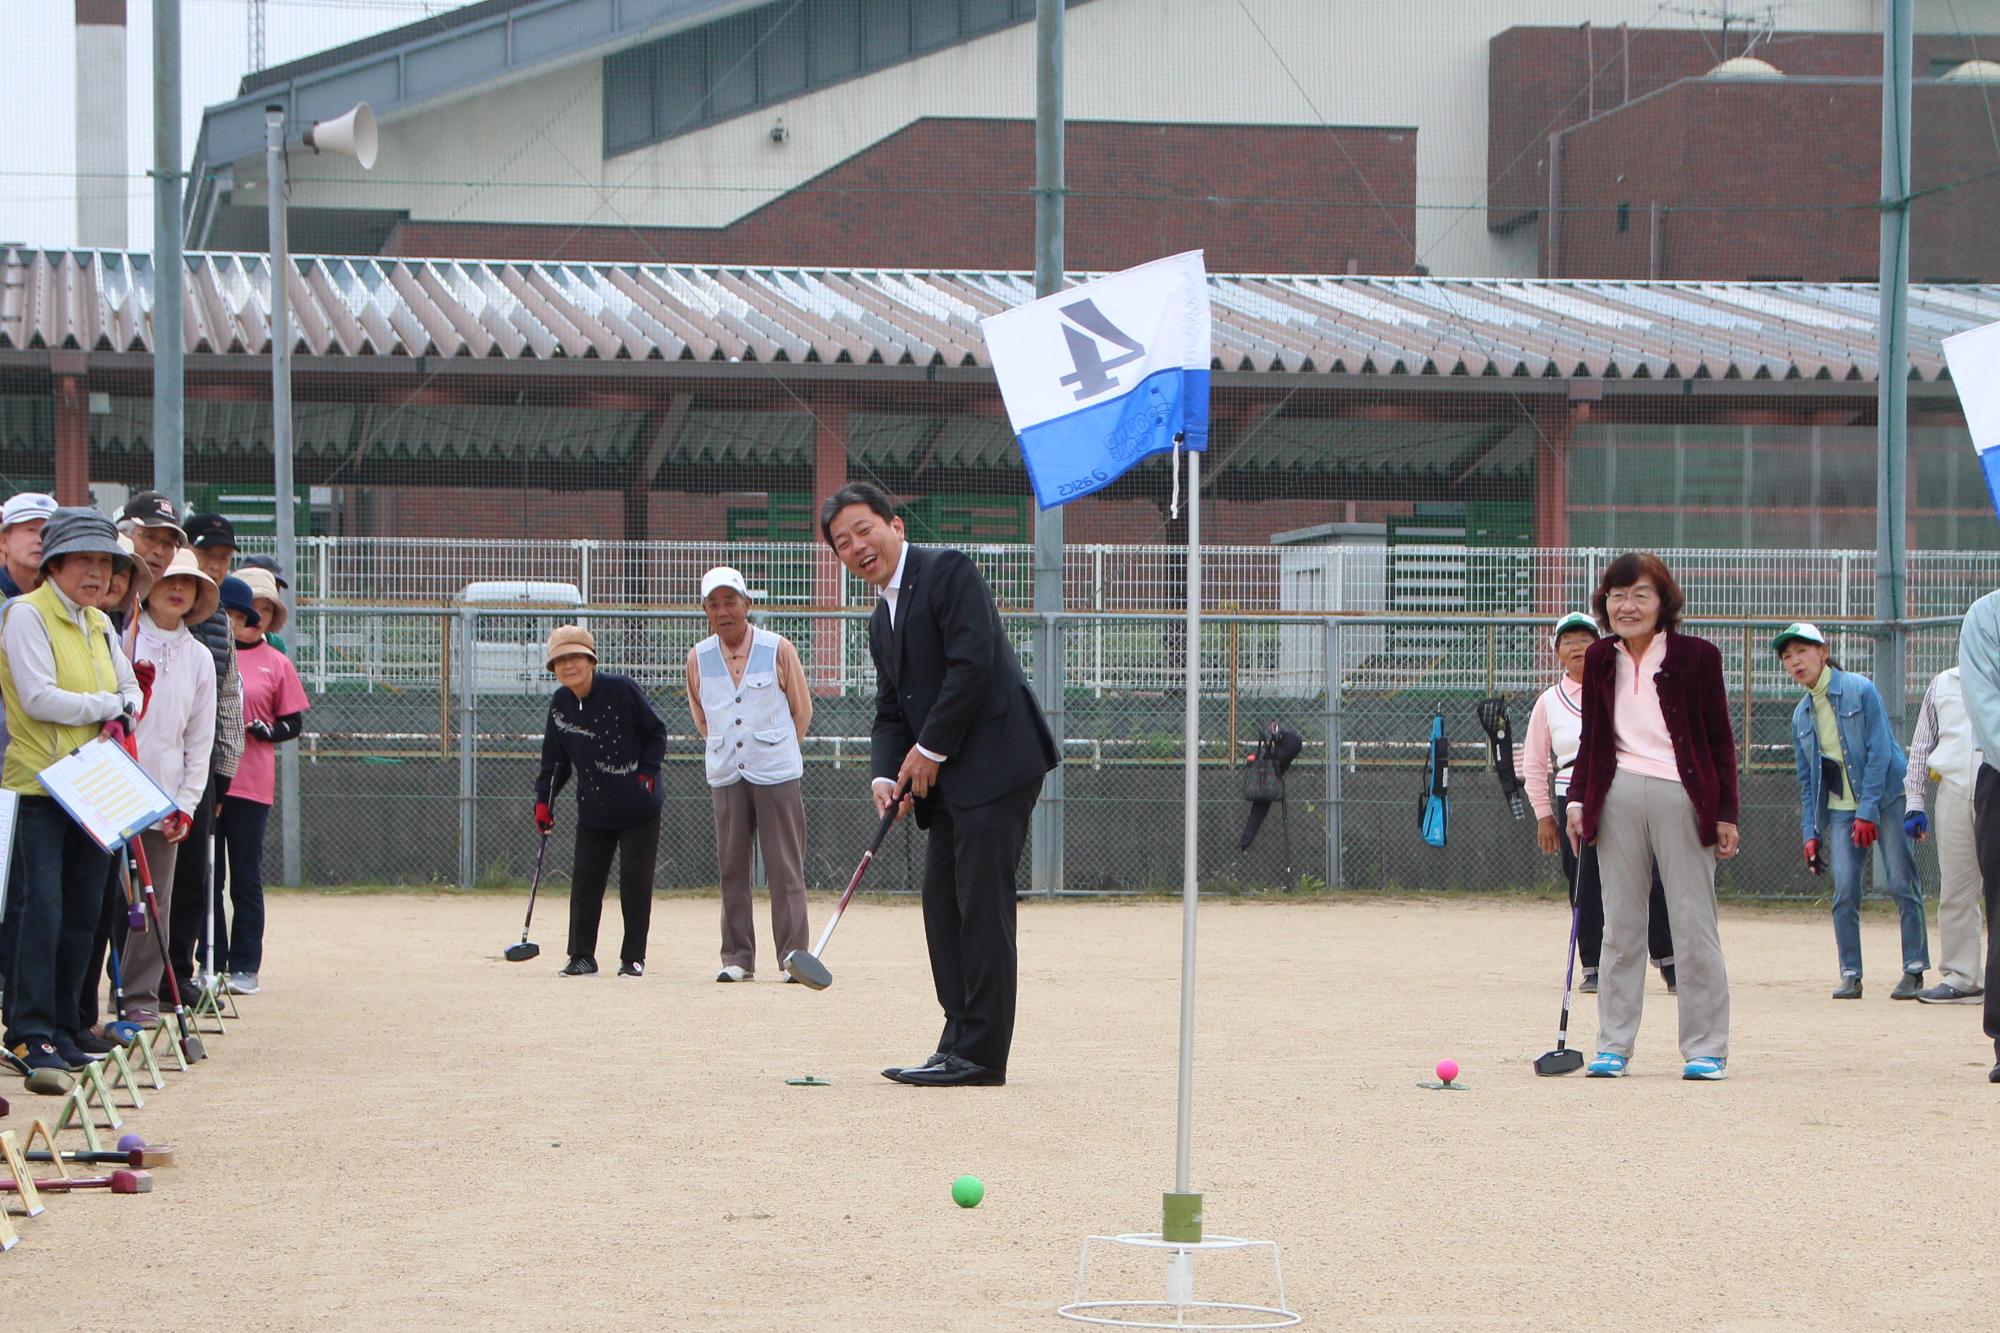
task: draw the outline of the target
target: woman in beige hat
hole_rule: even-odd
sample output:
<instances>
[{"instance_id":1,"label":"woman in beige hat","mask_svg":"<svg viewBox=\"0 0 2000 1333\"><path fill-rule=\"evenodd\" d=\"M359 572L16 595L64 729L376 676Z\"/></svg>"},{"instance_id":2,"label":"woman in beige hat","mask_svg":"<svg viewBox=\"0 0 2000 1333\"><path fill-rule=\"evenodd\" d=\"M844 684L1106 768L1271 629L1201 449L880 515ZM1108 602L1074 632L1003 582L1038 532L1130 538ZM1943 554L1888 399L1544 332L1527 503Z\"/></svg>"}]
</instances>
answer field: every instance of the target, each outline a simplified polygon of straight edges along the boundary
<instances>
[{"instance_id":1,"label":"woman in beige hat","mask_svg":"<svg viewBox=\"0 0 2000 1333\"><path fill-rule=\"evenodd\" d=\"M535 823L544 838L554 830L553 799L573 774L577 781L577 814L570 907L569 958L560 974L580 977L598 972L595 954L604 893L614 853L620 862L620 900L623 918L620 977L643 977L662 804L659 776L666 749L666 728L635 681L598 670L593 635L578 625L557 626L548 640L546 662L560 685L551 698L536 789Z\"/></svg>"},{"instance_id":2,"label":"woman in beige hat","mask_svg":"<svg viewBox=\"0 0 2000 1333\"><path fill-rule=\"evenodd\" d=\"M144 688L150 682L148 697L133 730L137 762L172 798L177 809L157 826L140 834L159 902L158 921L168 920L179 844L188 836L196 807L207 785L215 722L215 670L212 655L186 628L213 615L219 605L219 590L187 548L179 548L124 628L124 648ZM130 935L123 959L126 996L132 1021L147 1024L157 1021L164 956L159 930Z\"/></svg>"}]
</instances>

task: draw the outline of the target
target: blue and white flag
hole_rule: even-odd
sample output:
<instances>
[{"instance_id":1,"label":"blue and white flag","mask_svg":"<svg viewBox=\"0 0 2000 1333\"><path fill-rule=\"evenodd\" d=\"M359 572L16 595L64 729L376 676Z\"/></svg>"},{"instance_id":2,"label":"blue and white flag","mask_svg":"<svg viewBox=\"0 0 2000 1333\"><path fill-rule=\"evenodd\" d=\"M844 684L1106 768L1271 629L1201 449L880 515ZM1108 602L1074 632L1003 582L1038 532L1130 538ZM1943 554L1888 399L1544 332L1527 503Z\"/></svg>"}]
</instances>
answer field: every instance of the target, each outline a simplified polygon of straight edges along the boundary
<instances>
[{"instance_id":1,"label":"blue and white flag","mask_svg":"<svg viewBox=\"0 0 2000 1333\"><path fill-rule=\"evenodd\" d=\"M1943 350L1996 512L2000 514L2000 323L1993 323L1943 338Z\"/></svg>"},{"instance_id":2,"label":"blue and white flag","mask_svg":"<svg viewBox=\"0 0 2000 1333\"><path fill-rule=\"evenodd\" d=\"M1164 258L1075 287L980 321L999 386L1041 509L1052 508L1107 486L1141 460L1175 446L1204 451L1207 443L1211 332L1209 294L1201 250Z\"/></svg>"}]
</instances>

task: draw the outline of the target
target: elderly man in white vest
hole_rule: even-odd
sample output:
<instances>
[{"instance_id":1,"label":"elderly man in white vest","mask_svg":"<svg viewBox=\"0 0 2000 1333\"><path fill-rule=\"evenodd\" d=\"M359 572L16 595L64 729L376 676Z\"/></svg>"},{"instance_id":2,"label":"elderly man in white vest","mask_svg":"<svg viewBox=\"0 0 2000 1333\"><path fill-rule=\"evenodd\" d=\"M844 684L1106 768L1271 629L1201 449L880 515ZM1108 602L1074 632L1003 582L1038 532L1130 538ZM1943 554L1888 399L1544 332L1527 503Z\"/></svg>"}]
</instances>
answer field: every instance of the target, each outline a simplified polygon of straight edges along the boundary
<instances>
[{"instance_id":1,"label":"elderly man in white vest","mask_svg":"<svg viewBox=\"0 0 2000 1333\"><path fill-rule=\"evenodd\" d=\"M722 897L720 982L748 981L754 976L756 951L750 878L753 836L761 848L770 892L775 961L810 944L803 870L804 824L801 741L812 719L812 700L796 648L786 637L749 623L750 599L744 577L735 569L720 565L703 575L699 597L712 633L693 647L687 661L687 691L693 723L705 742L706 774L711 789Z\"/></svg>"}]
</instances>

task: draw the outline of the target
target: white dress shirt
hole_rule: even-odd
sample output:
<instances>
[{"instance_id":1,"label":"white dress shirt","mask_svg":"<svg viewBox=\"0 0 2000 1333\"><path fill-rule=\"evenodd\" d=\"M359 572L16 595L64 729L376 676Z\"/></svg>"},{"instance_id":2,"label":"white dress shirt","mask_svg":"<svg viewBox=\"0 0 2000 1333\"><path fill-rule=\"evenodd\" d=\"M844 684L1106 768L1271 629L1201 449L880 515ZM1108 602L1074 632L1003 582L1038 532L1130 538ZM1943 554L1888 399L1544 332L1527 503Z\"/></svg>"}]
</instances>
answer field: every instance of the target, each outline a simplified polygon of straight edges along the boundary
<instances>
[{"instance_id":1,"label":"white dress shirt","mask_svg":"<svg viewBox=\"0 0 2000 1333\"><path fill-rule=\"evenodd\" d=\"M878 596L887 604L890 626L895 627L899 599L910 544L906 541L900 550L898 562L889 582L878 589ZM946 756L932 752L919 744L915 748L925 757L939 764L946 762ZM894 784L894 778L876 777L872 782Z\"/></svg>"}]
</instances>

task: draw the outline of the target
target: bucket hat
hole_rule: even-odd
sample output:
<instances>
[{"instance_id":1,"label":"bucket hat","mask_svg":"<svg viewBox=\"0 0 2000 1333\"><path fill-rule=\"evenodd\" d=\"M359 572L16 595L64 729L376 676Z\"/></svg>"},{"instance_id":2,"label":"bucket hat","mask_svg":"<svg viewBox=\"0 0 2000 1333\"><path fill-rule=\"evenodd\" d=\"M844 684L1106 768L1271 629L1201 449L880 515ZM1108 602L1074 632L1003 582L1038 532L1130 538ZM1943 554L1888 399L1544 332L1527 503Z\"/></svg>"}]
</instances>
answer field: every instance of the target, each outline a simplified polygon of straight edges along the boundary
<instances>
[{"instance_id":1,"label":"bucket hat","mask_svg":"<svg viewBox=\"0 0 2000 1333\"><path fill-rule=\"evenodd\" d=\"M83 507L60 507L47 519L42 534L42 568L45 572L54 560L73 554L103 554L111 557L115 567L128 566L134 558L130 551L119 544L117 530L112 520L94 509Z\"/></svg>"},{"instance_id":2,"label":"bucket hat","mask_svg":"<svg viewBox=\"0 0 2000 1333\"><path fill-rule=\"evenodd\" d=\"M261 627L262 615L255 609L253 595L249 585L237 576L226 576L221 582L218 589L221 607L225 610L238 612L244 616L247 625L251 627Z\"/></svg>"},{"instance_id":3,"label":"bucket hat","mask_svg":"<svg viewBox=\"0 0 2000 1333\"><path fill-rule=\"evenodd\" d=\"M593 635L585 628L575 625L563 625L555 628L549 638L545 655L547 667L553 671L553 664L559 657L580 653L589 657L594 664L597 660Z\"/></svg>"},{"instance_id":4,"label":"bucket hat","mask_svg":"<svg viewBox=\"0 0 2000 1333\"><path fill-rule=\"evenodd\" d=\"M272 608L268 616L258 613L262 619L262 626L267 634L274 634L282 631L289 618L289 609L284 602L273 576L267 571L260 569L247 569L239 572L235 577L248 586L253 598L267 600Z\"/></svg>"},{"instance_id":5,"label":"bucket hat","mask_svg":"<svg viewBox=\"0 0 2000 1333\"><path fill-rule=\"evenodd\" d=\"M192 549L188 547L179 547L168 567L151 586L155 588L167 579L180 576L190 577L196 582L196 593L193 605L185 616L185 623L191 625L201 624L214 615L220 605L220 592L214 581L202 571Z\"/></svg>"}]
</instances>

